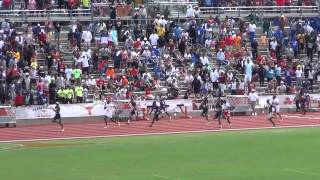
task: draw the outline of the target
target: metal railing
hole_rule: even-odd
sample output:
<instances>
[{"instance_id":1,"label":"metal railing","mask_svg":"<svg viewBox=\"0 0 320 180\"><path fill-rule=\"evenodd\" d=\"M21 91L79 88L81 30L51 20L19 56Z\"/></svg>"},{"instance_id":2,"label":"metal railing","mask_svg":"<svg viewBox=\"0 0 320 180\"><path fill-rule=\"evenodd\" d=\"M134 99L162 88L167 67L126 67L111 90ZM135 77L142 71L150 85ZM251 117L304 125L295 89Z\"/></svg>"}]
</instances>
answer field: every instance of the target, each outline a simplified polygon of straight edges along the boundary
<instances>
[{"instance_id":1,"label":"metal railing","mask_svg":"<svg viewBox=\"0 0 320 180\"><path fill-rule=\"evenodd\" d=\"M319 15L319 6L240 6L236 7L200 7L200 11L202 15L222 15L222 14L231 16L232 17L237 17L246 16L251 13L255 13L261 16L276 16L280 14L280 15L293 16L315 16Z\"/></svg>"},{"instance_id":2,"label":"metal railing","mask_svg":"<svg viewBox=\"0 0 320 180\"><path fill-rule=\"evenodd\" d=\"M0 20L3 21L3 19L7 18L15 22L27 21L32 22L36 22L48 20L49 21L68 21L72 20L89 21L102 19L104 20L109 19L108 13L101 15L101 12L98 11L98 7L104 6L101 4L95 4L89 9L76 9L70 10L62 9L40 10L0 10ZM315 17L319 16L319 6L285 6L281 7L275 6L248 6L246 7L240 6L238 7L200 7L200 19L206 18L210 16L221 15L232 17L243 17L247 16L251 13L255 13L260 17L273 17L282 15L282 14L288 17ZM171 17L171 18L180 19L186 18L184 13L180 14ZM126 20L131 20L132 18L131 14L128 16L123 16L119 18ZM185 6L189 3L181 3L180 6ZM172 5L176 4L176 2L171 2Z\"/></svg>"}]
</instances>

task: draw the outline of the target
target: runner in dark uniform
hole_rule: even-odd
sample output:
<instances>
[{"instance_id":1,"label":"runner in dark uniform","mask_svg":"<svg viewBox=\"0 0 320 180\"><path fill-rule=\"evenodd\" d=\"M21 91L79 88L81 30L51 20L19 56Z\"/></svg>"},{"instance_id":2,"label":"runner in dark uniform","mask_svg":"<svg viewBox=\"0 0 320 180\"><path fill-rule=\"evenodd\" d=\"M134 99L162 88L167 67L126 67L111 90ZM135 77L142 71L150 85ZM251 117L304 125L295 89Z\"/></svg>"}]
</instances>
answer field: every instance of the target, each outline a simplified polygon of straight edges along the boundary
<instances>
[{"instance_id":1,"label":"runner in dark uniform","mask_svg":"<svg viewBox=\"0 0 320 180\"><path fill-rule=\"evenodd\" d=\"M61 131L64 131L64 125L63 127L60 111L60 107L59 102L56 102L56 105L53 110L55 111L55 115L52 122L57 123L61 126Z\"/></svg>"},{"instance_id":2,"label":"runner in dark uniform","mask_svg":"<svg viewBox=\"0 0 320 180\"><path fill-rule=\"evenodd\" d=\"M201 115L205 117L206 117L207 122L209 125L210 121L208 117L208 112L209 108L208 105L208 101L207 97L204 97L201 102L200 107L201 110L202 108L202 113Z\"/></svg>"},{"instance_id":3,"label":"runner in dark uniform","mask_svg":"<svg viewBox=\"0 0 320 180\"><path fill-rule=\"evenodd\" d=\"M136 100L135 102L134 98L131 98L130 104L131 108L131 111L129 115L128 123L129 125L132 120L132 116L136 115L134 116L136 116L136 120L138 120L138 110Z\"/></svg>"},{"instance_id":4,"label":"runner in dark uniform","mask_svg":"<svg viewBox=\"0 0 320 180\"><path fill-rule=\"evenodd\" d=\"M274 115L275 109L275 105L274 107L268 98L267 103L268 114L267 118L272 124L275 128L276 125L273 120L273 118L276 116Z\"/></svg>"},{"instance_id":5,"label":"runner in dark uniform","mask_svg":"<svg viewBox=\"0 0 320 180\"><path fill-rule=\"evenodd\" d=\"M159 119L160 113L161 115L161 110L159 106L157 105L157 101L154 101L151 108L150 115L154 110L154 116L152 121L150 125L151 128L155 122L156 121L160 120Z\"/></svg>"},{"instance_id":6,"label":"runner in dark uniform","mask_svg":"<svg viewBox=\"0 0 320 180\"><path fill-rule=\"evenodd\" d=\"M305 115L309 108L310 98L308 94L305 94L301 96L300 103L302 105L300 105L302 113L304 114L302 115Z\"/></svg>"},{"instance_id":7,"label":"runner in dark uniform","mask_svg":"<svg viewBox=\"0 0 320 180\"><path fill-rule=\"evenodd\" d=\"M163 113L167 114L167 115L171 121L171 117L170 114L166 111L167 107L166 103L165 102L164 98L161 98L160 96L160 109L161 113Z\"/></svg>"},{"instance_id":8,"label":"runner in dark uniform","mask_svg":"<svg viewBox=\"0 0 320 180\"><path fill-rule=\"evenodd\" d=\"M221 119L223 114L221 113L223 113L222 106L222 101L219 97L216 103L216 112L215 117L218 121L220 129L221 127L222 129Z\"/></svg>"}]
</instances>

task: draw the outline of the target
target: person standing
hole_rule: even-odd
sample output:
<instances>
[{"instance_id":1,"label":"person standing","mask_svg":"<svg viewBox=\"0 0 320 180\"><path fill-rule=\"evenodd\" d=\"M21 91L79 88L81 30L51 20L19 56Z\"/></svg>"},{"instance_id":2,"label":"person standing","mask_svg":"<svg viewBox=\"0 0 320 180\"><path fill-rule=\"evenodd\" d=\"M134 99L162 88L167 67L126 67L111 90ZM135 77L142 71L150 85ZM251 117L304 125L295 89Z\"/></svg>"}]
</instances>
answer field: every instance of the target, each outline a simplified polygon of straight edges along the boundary
<instances>
[{"instance_id":1,"label":"person standing","mask_svg":"<svg viewBox=\"0 0 320 180\"><path fill-rule=\"evenodd\" d=\"M74 95L74 93L73 89L69 86L63 91L65 91L66 99L66 103L71 104L72 104Z\"/></svg>"},{"instance_id":2,"label":"person standing","mask_svg":"<svg viewBox=\"0 0 320 180\"><path fill-rule=\"evenodd\" d=\"M255 23L253 22L251 22L248 27L249 37L251 47L252 45L253 44L255 35L256 29L257 28Z\"/></svg>"},{"instance_id":3,"label":"person standing","mask_svg":"<svg viewBox=\"0 0 320 180\"><path fill-rule=\"evenodd\" d=\"M62 121L60 112L61 108L60 110L60 106L59 102L56 102L56 105L53 110L55 111L55 115L52 122L57 123L61 126L61 131L64 131L64 127Z\"/></svg>"},{"instance_id":4,"label":"person standing","mask_svg":"<svg viewBox=\"0 0 320 180\"><path fill-rule=\"evenodd\" d=\"M252 111L251 115L254 116L258 115L257 114L256 109L257 102L259 101L259 97L258 94L257 94L255 89L252 89L248 96L249 103L252 110Z\"/></svg>"},{"instance_id":5,"label":"person standing","mask_svg":"<svg viewBox=\"0 0 320 180\"><path fill-rule=\"evenodd\" d=\"M77 98L77 103L83 103L83 88L80 83L75 87L76 100Z\"/></svg>"},{"instance_id":6,"label":"person standing","mask_svg":"<svg viewBox=\"0 0 320 180\"><path fill-rule=\"evenodd\" d=\"M87 31L83 31L81 39L82 39L85 44L85 48L87 49L90 48L91 42L93 37L91 31L88 29Z\"/></svg>"},{"instance_id":7,"label":"person standing","mask_svg":"<svg viewBox=\"0 0 320 180\"><path fill-rule=\"evenodd\" d=\"M252 81L252 77L253 69L254 65L249 55L248 54L244 63L245 75L245 83L249 83L248 84Z\"/></svg>"}]
</instances>

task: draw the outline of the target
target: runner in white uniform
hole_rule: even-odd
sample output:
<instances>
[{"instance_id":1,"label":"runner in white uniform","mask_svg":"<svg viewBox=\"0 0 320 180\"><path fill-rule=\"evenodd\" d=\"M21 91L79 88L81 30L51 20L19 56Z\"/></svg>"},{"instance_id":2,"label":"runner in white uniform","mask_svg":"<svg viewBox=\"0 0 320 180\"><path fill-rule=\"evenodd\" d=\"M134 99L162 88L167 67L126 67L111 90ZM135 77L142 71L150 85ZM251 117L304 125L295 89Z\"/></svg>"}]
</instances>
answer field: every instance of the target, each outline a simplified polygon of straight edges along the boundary
<instances>
[{"instance_id":1,"label":"runner in white uniform","mask_svg":"<svg viewBox=\"0 0 320 180\"><path fill-rule=\"evenodd\" d=\"M281 121L283 120L280 112L280 102L278 98L277 99L276 95L273 96L272 104L275 108L275 113L277 117L278 115Z\"/></svg>"},{"instance_id":2,"label":"runner in white uniform","mask_svg":"<svg viewBox=\"0 0 320 180\"><path fill-rule=\"evenodd\" d=\"M105 127L103 128L107 128L108 126L108 120L112 120L114 112L115 112L115 107L113 103L111 103L111 99L109 98L107 98L104 108L105 110L105 115L104 119L105 123ZM115 121L118 125L119 127L120 125L120 121L119 123L118 119L115 119Z\"/></svg>"}]
</instances>

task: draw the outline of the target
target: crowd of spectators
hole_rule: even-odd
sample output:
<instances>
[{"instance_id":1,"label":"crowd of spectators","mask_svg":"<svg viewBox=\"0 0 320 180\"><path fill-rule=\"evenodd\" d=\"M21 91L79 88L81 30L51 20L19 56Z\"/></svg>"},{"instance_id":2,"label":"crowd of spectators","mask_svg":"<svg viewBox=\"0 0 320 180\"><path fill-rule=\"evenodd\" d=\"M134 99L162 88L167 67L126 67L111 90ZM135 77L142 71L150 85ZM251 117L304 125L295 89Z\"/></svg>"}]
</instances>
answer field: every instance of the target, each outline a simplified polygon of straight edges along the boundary
<instances>
[{"instance_id":1,"label":"crowd of spectators","mask_svg":"<svg viewBox=\"0 0 320 180\"><path fill-rule=\"evenodd\" d=\"M72 64L64 56L66 49L61 48L61 25L57 22L47 22L33 25L27 22L19 26L7 19L1 23L1 36L0 47L1 51L0 80L0 104L12 103L18 106L22 105L54 103L58 100L62 103L81 103L103 98L106 93L116 99L130 99L134 94L138 94L139 98L152 99L158 94L164 94L169 98L182 98L198 97L205 94L220 96L228 93L234 95L245 95L258 84L263 87L267 79L266 93L294 93L299 89L306 91L312 91L312 84L317 82L317 67L313 60L313 54L318 52L318 60L320 53L320 36L315 21L279 17L272 19L265 19L262 25L262 32L256 33L257 27L256 23L227 17L223 20L218 17L201 20L193 19L194 13L183 23L167 19L162 15L158 14L154 20L147 20L143 5L130 25L125 25L120 19L104 21L92 22L88 25L80 22L74 22L70 24L68 36L69 45L72 52ZM42 53L45 57L45 65L40 65L39 58ZM265 54L259 52L262 48L267 50ZM239 74L245 74L244 78L240 78Z\"/></svg>"}]
</instances>

